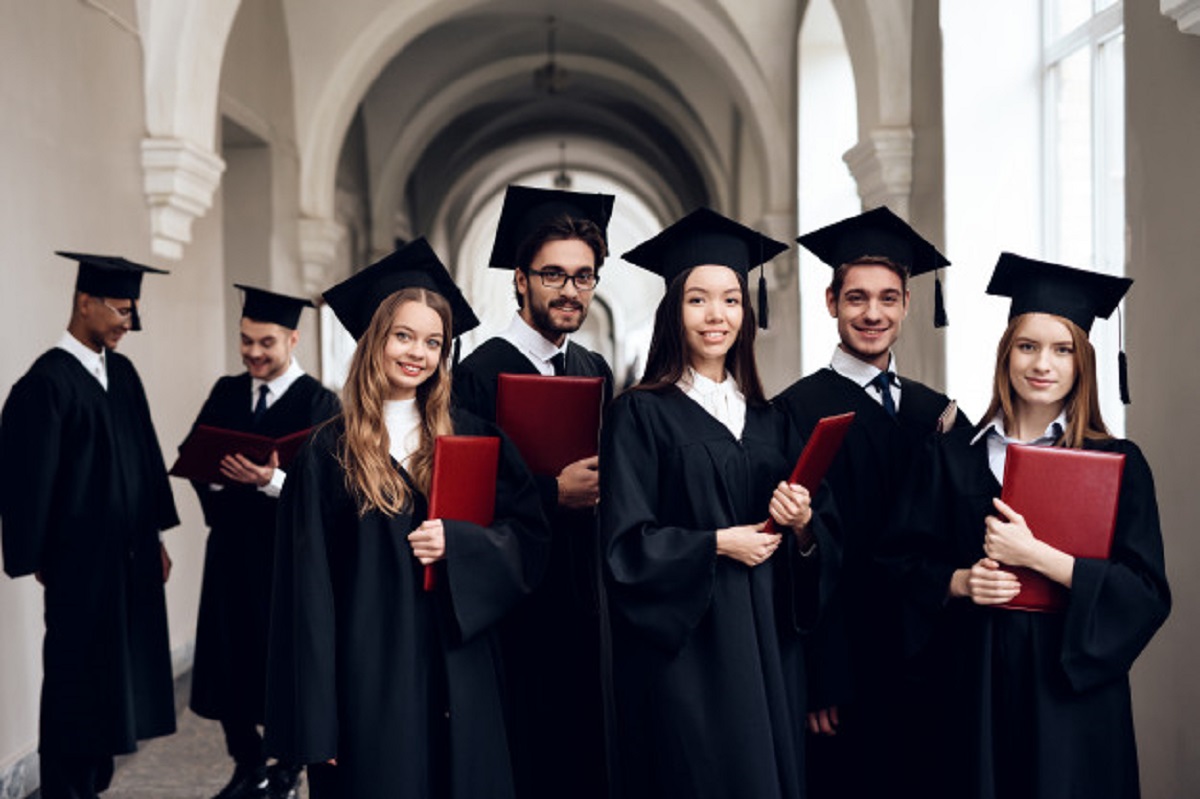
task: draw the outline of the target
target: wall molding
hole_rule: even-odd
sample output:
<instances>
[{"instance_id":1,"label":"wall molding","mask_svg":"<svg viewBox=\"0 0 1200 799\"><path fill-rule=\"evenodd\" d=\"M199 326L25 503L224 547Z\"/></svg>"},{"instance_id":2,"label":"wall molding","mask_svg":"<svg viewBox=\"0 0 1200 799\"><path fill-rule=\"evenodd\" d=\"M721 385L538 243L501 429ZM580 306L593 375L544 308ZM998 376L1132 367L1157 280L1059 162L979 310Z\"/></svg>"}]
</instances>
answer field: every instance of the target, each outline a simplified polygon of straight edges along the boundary
<instances>
[{"instance_id":1,"label":"wall molding","mask_svg":"<svg viewBox=\"0 0 1200 799\"><path fill-rule=\"evenodd\" d=\"M314 217L302 217L299 221L298 231L304 290L311 294L315 294L341 276L331 274L332 269L336 263L339 245L345 232L345 227L333 219Z\"/></svg>"},{"instance_id":2,"label":"wall molding","mask_svg":"<svg viewBox=\"0 0 1200 799\"><path fill-rule=\"evenodd\" d=\"M858 192L866 209L886 204L901 218L908 219L913 179L914 132L911 127L878 127L868 132L867 136L843 155L843 159L849 168L857 184Z\"/></svg>"},{"instance_id":3,"label":"wall molding","mask_svg":"<svg viewBox=\"0 0 1200 799\"><path fill-rule=\"evenodd\" d=\"M1184 33L1200 36L1200 0L1160 0L1160 9L1162 14L1175 21L1180 31Z\"/></svg>"},{"instance_id":4,"label":"wall molding","mask_svg":"<svg viewBox=\"0 0 1200 799\"><path fill-rule=\"evenodd\" d=\"M151 137L142 140L142 164L144 172L144 190L151 213L152 251L162 257L177 260L183 256L183 245L191 242L191 223L209 210L226 164L218 155L185 139Z\"/></svg>"}]
</instances>

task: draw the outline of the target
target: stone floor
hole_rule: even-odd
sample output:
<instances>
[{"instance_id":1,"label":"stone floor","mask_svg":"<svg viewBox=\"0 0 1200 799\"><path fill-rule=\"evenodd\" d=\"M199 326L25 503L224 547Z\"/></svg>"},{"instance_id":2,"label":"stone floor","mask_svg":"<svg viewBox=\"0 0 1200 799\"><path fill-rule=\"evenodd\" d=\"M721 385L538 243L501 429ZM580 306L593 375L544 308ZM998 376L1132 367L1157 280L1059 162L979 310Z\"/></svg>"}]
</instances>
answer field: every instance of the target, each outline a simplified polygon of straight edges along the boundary
<instances>
[{"instance_id":1,"label":"stone floor","mask_svg":"<svg viewBox=\"0 0 1200 799\"><path fill-rule=\"evenodd\" d=\"M233 765L225 750L223 737L219 723L200 718L184 707L190 690L190 674L181 677L176 686L178 730L174 735L143 742L137 753L119 758L111 788L102 795L105 799L209 799L224 787L232 773ZM302 787L300 797L307 799L307 791Z\"/></svg>"}]
</instances>

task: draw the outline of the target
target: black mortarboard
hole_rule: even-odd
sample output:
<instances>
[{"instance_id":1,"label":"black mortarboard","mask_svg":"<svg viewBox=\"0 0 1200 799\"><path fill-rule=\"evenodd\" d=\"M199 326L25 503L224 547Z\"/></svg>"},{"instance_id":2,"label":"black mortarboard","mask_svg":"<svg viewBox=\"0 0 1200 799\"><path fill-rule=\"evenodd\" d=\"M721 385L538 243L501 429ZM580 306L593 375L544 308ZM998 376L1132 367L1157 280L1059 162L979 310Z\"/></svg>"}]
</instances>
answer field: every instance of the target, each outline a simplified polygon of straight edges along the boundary
<instances>
[{"instance_id":1,"label":"black mortarboard","mask_svg":"<svg viewBox=\"0 0 1200 799\"><path fill-rule=\"evenodd\" d=\"M930 243L886 206L881 206L798 237L797 242L834 269L867 257L882 257L907 270L910 276L916 276L948 266L950 262ZM946 323L940 280L935 275L935 326L944 327Z\"/></svg>"},{"instance_id":2,"label":"black mortarboard","mask_svg":"<svg viewBox=\"0 0 1200 799\"><path fill-rule=\"evenodd\" d=\"M987 294L1011 297L1009 320L1023 314L1034 312L1052 314L1069 319L1089 334L1096 317L1109 318L1134 281L1130 278L1114 276L1037 260L1005 252L1000 255L986 290ZM1126 356L1122 350L1118 357L1120 390L1123 403L1129 404Z\"/></svg>"},{"instance_id":3,"label":"black mortarboard","mask_svg":"<svg viewBox=\"0 0 1200 799\"><path fill-rule=\"evenodd\" d=\"M615 199L612 195L541 189L510 184L507 188L489 264L492 268L515 269L518 265L518 253L524 243L543 226L562 215L581 220L586 219L594 223L605 237Z\"/></svg>"},{"instance_id":4,"label":"black mortarboard","mask_svg":"<svg viewBox=\"0 0 1200 799\"><path fill-rule=\"evenodd\" d=\"M241 284L234 284L235 288L241 289L245 292L242 316L255 321L277 324L290 329L296 329L303 309L307 307L316 307L308 299L289 296Z\"/></svg>"},{"instance_id":5,"label":"black mortarboard","mask_svg":"<svg viewBox=\"0 0 1200 799\"><path fill-rule=\"evenodd\" d=\"M701 207L621 256L627 261L662 276L668 285L683 272L697 265L724 265L745 276L755 267L765 263L787 249L788 245L769 238L708 208ZM766 328L765 284L760 276L759 299L759 324Z\"/></svg>"},{"instance_id":6,"label":"black mortarboard","mask_svg":"<svg viewBox=\"0 0 1200 799\"><path fill-rule=\"evenodd\" d=\"M141 281L144 274L169 274L168 271L129 261L123 257L88 254L63 251L56 251L57 255L78 262L78 269L75 290L96 297L133 300L132 330L141 330L140 320L135 302L140 296Z\"/></svg>"},{"instance_id":7,"label":"black mortarboard","mask_svg":"<svg viewBox=\"0 0 1200 799\"><path fill-rule=\"evenodd\" d=\"M456 337L478 326L479 322L470 306L446 269L425 239L421 237L404 246L324 292L323 296L345 328L357 341L365 333L376 310L387 297L401 289L415 287L424 288L442 295L451 305L453 321L452 335Z\"/></svg>"}]
</instances>

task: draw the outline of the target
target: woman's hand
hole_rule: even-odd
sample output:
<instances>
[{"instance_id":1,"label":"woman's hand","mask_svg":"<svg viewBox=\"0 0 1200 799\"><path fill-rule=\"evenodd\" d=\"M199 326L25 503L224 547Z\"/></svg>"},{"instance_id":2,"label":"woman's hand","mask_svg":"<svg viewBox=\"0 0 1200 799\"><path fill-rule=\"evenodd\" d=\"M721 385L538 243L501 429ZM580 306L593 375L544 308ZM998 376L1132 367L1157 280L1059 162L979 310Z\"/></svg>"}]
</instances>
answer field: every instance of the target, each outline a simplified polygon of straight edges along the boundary
<instances>
[{"instance_id":1,"label":"woman's hand","mask_svg":"<svg viewBox=\"0 0 1200 799\"><path fill-rule=\"evenodd\" d=\"M762 532L766 522L756 525L744 525L716 530L717 554L734 559L752 568L766 561L777 549L782 539L782 534Z\"/></svg>"},{"instance_id":2,"label":"woman's hand","mask_svg":"<svg viewBox=\"0 0 1200 799\"><path fill-rule=\"evenodd\" d=\"M445 555L445 534L441 519L431 519L425 521L407 537L414 555L422 565L429 565L443 559Z\"/></svg>"},{"instance_id":3,"label":"woman's hand","mask_svg":"<svg viewBox=\"0 0 1200 799\"><path fill-rule=\"evenodd\" d=\"M991 558L982 558L969 569L958 569L953 573L950 583L949 592L952 597L968 597L978 605L999 605L1011 600L1020 592L1020 584L1016 576L1010 572L1001 570L999 563Z\"/></svg>"},{"instance_id":4,"label":"woman's hand","mask_svg":"<svg viewBox=\"0 0 1200 799\"><path fill-rule=\"evenodd\" d=\"M987 516L985 520L984 552L990 558L1010 566L1032 567L1038 558L1041 542L1036 539L1022 516L997 497L992 501L1003 518L992 515Z\"/></svg>"},{"instance_id":5,"label":"woman's hand","mask_svg":"<svg viewBox=\"0 0 1200 799\"><path fill-rule=\"evenodd\" d=\"M770 515L776 524L786 526L798 531L806 529L812 517L811 498L808 490L804 486L781 481L775 490L769 505Z\"/></svg>"}]
</instances>

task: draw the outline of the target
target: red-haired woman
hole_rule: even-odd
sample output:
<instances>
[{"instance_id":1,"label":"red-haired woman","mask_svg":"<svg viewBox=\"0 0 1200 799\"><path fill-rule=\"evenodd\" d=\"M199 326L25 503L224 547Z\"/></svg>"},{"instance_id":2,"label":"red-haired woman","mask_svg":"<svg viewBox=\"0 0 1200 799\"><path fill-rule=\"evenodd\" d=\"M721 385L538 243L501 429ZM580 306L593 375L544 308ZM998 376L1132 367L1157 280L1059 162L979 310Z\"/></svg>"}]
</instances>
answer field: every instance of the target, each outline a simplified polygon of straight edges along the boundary
<instances>
[{"instance_id":1,"label":"red-haired woman","mask_svg":"<svg viewBox=\"0 0 1200 799\"><path fill-rule=\"evenodd\" d=\"M992 402L979 428L954 431L935 439L916 470L888 548L896 555L910 610L910 650L939 675L946 702L940 711L945 745L930 744L929 775L945 775L944 796L1019 799L1135 797L1140 793L1127 671L1169 612L1170 602L1151 470L1136 444L1110 436L1100 415L1094 351L1087 335L1095 316L1109 317L1132 281L1005 254L1001 257L987 291L1012 298L1010 321L998 347ZM1078 448L1125 454L1112 551L1108 559L1074 557L1042 541L1018 512L999 500L1008 443ZM1009 566L1029 568L1070 590L1063 612L1027 612L999 607L1016 597L1021 585Z\"/></svg>"},{"instance_id":2,"label":"red-haired woman","mask_svg":"<svg viewBox=\"0 0 1200 799\"><path fill-rule=\"evenodd\" d=\"M344 391L343 413L317 431L289 471L279 513L269 661L266 741L271 753L289 762L319 765L308 769L313 797L496 797L513 796L493 627L540 578L547 554L548 536L533 481L509 442L502 443L494 521L487 529L465 522L426 518L435 437L447 434L497 435L492 426L451 408L448 360L451 338L474 325L474 316L424 238L419 239L325 293L326 300L358 341ZM432 563L439 569L437 590L422 591L423 568Z\"/></svg>"}]
</instances>

